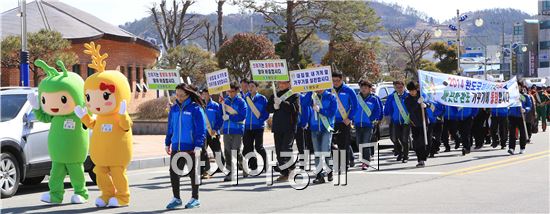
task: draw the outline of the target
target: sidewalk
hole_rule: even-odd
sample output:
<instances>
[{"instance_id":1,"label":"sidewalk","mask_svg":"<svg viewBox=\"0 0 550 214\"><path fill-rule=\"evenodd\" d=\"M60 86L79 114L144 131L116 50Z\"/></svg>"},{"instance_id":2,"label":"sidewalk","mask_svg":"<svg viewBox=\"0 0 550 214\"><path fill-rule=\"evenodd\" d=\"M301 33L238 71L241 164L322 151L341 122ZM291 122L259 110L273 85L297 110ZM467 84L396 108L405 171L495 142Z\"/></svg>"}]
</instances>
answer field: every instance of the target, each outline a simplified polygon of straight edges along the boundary
<instances>
[{"instance_id":1,"label":"sidewalk","mask_svg":"<svg viewBox=\"0 0 550 214\"><path fill-rule=\"evenodd\" d=\"M149 168L156 167L169 166L169 156L166 154L164 145L165 137L164 135L134 135L133 138L134 141L133 146L133 159L127 170L133 170ZM268 148L274 146L273 133L269 132L264 132L264 147ZM209 157L213 158L213 154L209 148L208 151ZM223 152L223 136L221 136L221 147Z\"/></svg>"}]
</instances>

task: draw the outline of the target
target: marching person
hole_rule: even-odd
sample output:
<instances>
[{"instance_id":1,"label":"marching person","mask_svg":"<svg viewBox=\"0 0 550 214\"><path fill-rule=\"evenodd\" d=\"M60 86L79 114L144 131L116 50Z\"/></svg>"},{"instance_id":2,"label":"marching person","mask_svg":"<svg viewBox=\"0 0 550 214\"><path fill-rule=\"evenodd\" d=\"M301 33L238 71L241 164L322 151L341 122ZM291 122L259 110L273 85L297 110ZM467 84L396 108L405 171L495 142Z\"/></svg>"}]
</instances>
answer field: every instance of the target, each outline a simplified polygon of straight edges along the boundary
<instances>
[{"instance_id":1,"label":"marching person","mask_svg":"<svg viewBox=\"0 0 550 214\"><path fill-rule=\"evenodd\" d=\"M245 99L246 96L249 92L248 86L250 82L251 81L247 78L242 78L244 79L241 79L240 83L240 87L239 96L244 99Z\"/></svg>"},{"instance_id":2,"label":"marching person","mask_svg":"<svg viewBox=\"0 0 550 214\"><path fill-rule=\"evenodd\" d=\"M335 143L340 151L345 150L347 154L346 157L346 166L353 167L354 163L354 159L353 154L350 143L351 143L351 118L355 113L357 106L357 98L355 92L348 86L343 82L343 74L334 70L332 73L333 89L330 91L335 95L337 102L337 108L338 112L336 114L334 127L335 131L333 142Z\"/></svg>"},{"instance_id":3,"label":"marching person","mask_svg":"<svg viewBox=\"0 0 550 214\"><path fill-rule=\"evenodd\" d=\"M330 151L331 147L332 134L337 106L336 97L327 90L318 90L314 93L310 92L306 94L306 98L309 97L310 101L306 101L310 105L311 112L309 121L309 125L311 129L312 143L315 156L316 178L312 183L316 184L326 183L324 177L326 173L322 170L325 165L330 168L329 159L331 155ZM332 173L328 173L328 181L332 181Z\"/></svg>"},{"instance_id":4,"label":"marching person","mask_svg":"<svg viewBox=\"0 0 550 214\"><path fill-rule=\"evenodd\" d=\"M219 102L223 104L225 109L225 113L222 117L223 121L222 134L225 136L223 137L224 143L224 152L226 164L227 169L231 170L231 171L224 179L224 181L231 181L232 173L237 173L232 171L232 158L240 159L239 157L242 137L244 133L244 121L246 116L247 108L244 99L238 96L239 90L239 86L235 83L230 83L230 89L227 97L220 96ZM232 151L237 151L237 157L232 157ZM240 162L238 159L236 163Z\"/></svg>"},{"instance_id":5,"label":"marching person","mask_svg":"<svg viewBox=\"0 0 550 214\"><path fill-rule=\"evenodd\" d=\"M530 90L529 93L531 95L533 107L532 108L532 115L533 113L535 117L534 118L532 121L531 128L532 133L538 133L538 127L539 121L538 123L539 117L539 112L538 106L542 104L541 103L540 97L538 94L538 87L535 85L533 85Z\"/></svg>"},{"instance_id":6,"label":"marching person","mask_svg":"<svg viewBox=\"0 0 550 214\"><path fill-rule=\"evenodd\" d=\"M442 120L441 135L440 140L441 138L441 144L442 142L445 148L446 149L442 152L450 152L451 150L450 144L449 141L450 134L449 130L449 126L451 126L451 122L452 123L449 118L449 114L445 113L448 109L447 106L443 106L444 110L443 111Z\"/></svg>"},{"instance_id":7,"label":"marching person","mask_svg":"<svg viewBox=\"0 0 550 214\"><path fill-rule=\"evenodd\" d=\"M478 111L477 115L474 116L472 128L472 135L475 141L475 145L474 149L480 149L483 147L485 139L487 135L488 129L486 126L486 122L489 118L490 117L490 113L488 109L484 108L480 108Z\"/></svg>"},{"instance_id":8,"label":"marching person","mask_svg":"<svg viewBox=\"0 0 550 214\"><path fill-rule=\"evenodd\" d=\"M384 108L384 116L390 116L391 137L390 135L391 140L394 144L394 147L397 154L397 161L401 161L404 163L408 162L409 145L410 125L410 121L409 114L405 106L404 101L408 95L408 93L404 91L404 83L400 80L392 82L395 90L392 94L388 96Z\"/></svg>"},{"instance_id":9,"label":"marching person","mask_svg":"<svg viewBox=\"0 0 550 214\"><path fill-rule=\"evenodd\" d=\"M544 88L540 87L539 86L538 91L535 95L536 100L537 98L538 104L536 107L537 114L538 116L538 120L540 120L542 124L542 132L545 132L547 127L547 117L548 109L550 109L550 93L546 93L549 91L550 87L547 87L545 92Z\"/></svg>"},{"instance_id":10,"label":"marching person","mask_svg":"<svg viewBox=\"0 0 550 214\"><path fill-rule=\"evenodd\" d=\"M190 170L189 174L192 190L192 197L184 208L195 208L200 206L199 197L199 186L196 182L198 179L195 173L195 156L200 154L207 135L206 132L205 121L203 109L204 105L203 101L198 93L185 83L181 83L176 88L176 103L170 109L168 119L168 126L165 140L166 152L170 157L170 163L176 158L176 166L170 164L170 179L173 193L173 198L166 207L168 209L173 209L183 206L180 194L180 174L175 171L174 167L177 167L178 171L183 170L186 164ZM179 155L190 155L192 162L187 162L185 158Z\"/></svg>"},{"instance_id":11,"label":"marching person","mask_svg":"<svg viewBox=\"0 0 550 214\"><path fill-rule=\"evenodd\" d=\"M431 138L431 130L427 129L429 122L426 116L426 112L422 113L422 111L426 111L427 105L424 101L420 94L418 90L419 88L418 83L412 81L407 84L407 90L409 91L409 95L405 99L404 103L409 113L410 121L410 128L412 133L413 143L413 148L417 156L418 163L415 167L424 167L428 156L427 143L426 145L427 139ZM424 131L426 131L427 135L424 135Z\"/></svg>"},{"instance_id":12,"label":"marching person","mask_svg":"<svg viewBox=\"0 0 550 214\"><path fill-rule=\"evenodd\" d=\"M202 175L202 179L207 179L210 177L207 172L210 168L210 164L207 151L207 148L210 147L216 159L220 159L223 165L225 164L223 155L221 149L220 136L219 131L223 123L223 113L222 108L220 104L212 100L210 95L208 89L203 89L201 93L202 98L206 104L205 111L206 115L205 119L206 121L207 133L206 142L201 153L201 158L205 163L205 171ZM216 171L220 171L219 169Z\"/></svg>"},{"instance_id":13,"label":"marching person","mask_svg":"<svg viewBox=\"0 0 550 214\"><path fill-rule=\"evenodd\" d=\"M474 115L476 115L478 110L473 108L462 107L446 106L445 109L445 121L447 124L449 133L455 142L455 149L459 149L461 144L463 147L462 152L463 156L471 152L471 133L473 118Z\"/></svg>"},{"instance_id":14,"label":"marching person","mask_svg":"<svg viewBox=\"0 0 550 214\"><path fill-rule=\"evenodd\" d=\"M371 157L374 153L374 147L369 145L371 142L372 135L375 127L382 118L381 102L379 97L371 93L372 85L373 84L366 80L359 81L360 91L357 97L358 102L358 106L357 110L353 116L353 120L356 131L356 141L358 145L363 145L361 152L362 156L362 160L366 160L367 162L362 163L361 170L367 170L371 161Z\"/></svg>"},{"instance_id":15,"label":"marching person","mask_svg":"<svg viewBox=\"0 0 550 214\"><path fill-rule=\"evenodd\" d=\"M526 130L524 124L525 113L530 111L532 106L530 100L524 93L522 89L522 84L518 82L520 92L520 96L521 106L510 107L509 116L508 115L509 125L509 147L508 154L514 155L516 144L516 128L518 129L520 141L520 154L524 154L527 141Z\"/></svg>"},{"instance_id":16,"label":"marching person","mask_svg":"<svg viewBox=\"0 0 550 214\"><path fill-rule=\"evenodd\" d=\"M501 149L505 149L507 140L508 128L508 107L504 107L500 108L492 108L491 111L491 123L490 127L492 138L492 147L495 148L499 145L499 141L500 143Z\"/></svg>"},{"instance_id":17,"label":"marching person","mask_svg":"<svg viewBox=\"0 0 550 214\"><path fill-rule=\"evenodd\" d=\"M268 100L267 109L268 113L273 113L272 131L274 136L275 148L279 167L289 161L290 161L290 157L282 157L281 152L291 152L297 127L298 114L300 110L300 100L297 94L294 94L290 89L290 81L278 81L278 87L279 91ZM288 180L289 171L295 166L291 166L290 168L282 169L279 168L281 174L276 180L280 182Z\"/></svg>"},{"instance_id":18,"label":"marching person","mask_svg":"<svg viewBox=\"0 0 550 214\"><path fill-rule=\"evenodd\" d=\"M428 139L428 145L427 149L429 154L429 158L433 158L439 152L441 143L441 139L443 128L443 119L444 107L441 103L437 102L432 102L427 106L429 106L426 110L427 116L429 121L429 125L428 130L430 130L431 134Z\"/></svg>"},{"instance_id":19,"label":"marching person","mask_svg":"<svg viewBox=\"0 0 550 214\"><path fill-rule=\"evenodd\" d=\"M269 116L269 114L266 109L267 105L267 98L263 95L257 92L258 87L259 83L251 80L248 86L249 91L245 99L247 106L247 110L245 122L245 129L243 139L243 155L245 156L251 152L254 152L254 148L258 154L259 153L263 160L265 167L266 156L266 152L263 145L263 139L265 123ZM254 170L258 167L257 162L257 158L253 157L249 161L248 165L249 169ZM247 173L243 171L243 174L246 178Z\"/></svg>"},{"instance_id":20,"label":"marching person","mask_svg":"<svg viewBox=\"0 0 550 214\"><path fill-rule=\"evenodd\" d=\"M527 139L527 143L531 143L531 137L534 129L534 125L535 127L537 123L536 124L537 119L535 106L536 106L535 102L536 102L534 97L527 88L528 87L524 87L525 95L529 100L529 103L530 101L532 107L530 111L526 112L525 116L527 133L528 133Z\"/></svg>"},{"instance_id":21,"label":"marching person","mask_svg":"<svg viewBox=\"0 0 550 214\"><path fill-rule=\"evenodd\" d=\"M307 98L305 93L301 93L299 96L300 102L300 109L298 118L296 135L295 135L297 147L300 155L304 155L306 150L312 152L313 152L313 147L312 142L311 131L309 125L309 117L311 113L308 109L311 107L311 103L307 103L311 101L311 98ZM300 168L304 169L305 165L310 163L305 163L301 165Z\"/></svg>"}]
</instances>

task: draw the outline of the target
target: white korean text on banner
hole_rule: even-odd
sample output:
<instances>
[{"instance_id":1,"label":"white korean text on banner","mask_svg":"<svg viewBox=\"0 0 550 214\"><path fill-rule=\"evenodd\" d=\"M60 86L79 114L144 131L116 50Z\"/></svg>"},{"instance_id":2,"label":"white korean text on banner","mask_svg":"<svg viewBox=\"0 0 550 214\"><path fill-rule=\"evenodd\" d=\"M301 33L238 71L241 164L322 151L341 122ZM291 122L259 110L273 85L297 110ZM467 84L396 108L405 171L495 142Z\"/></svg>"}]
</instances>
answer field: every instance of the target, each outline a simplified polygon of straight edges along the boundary
<instances>
[{"instance_id":1,"label":"white korean text on banner","mask_svg":"<svg viewBox=\"0 0 550 214\"><path fill-rule=\"evenodd\" d=\"M276 60L250 60L250 65L252 76L254 81L287 81L289 80L286 60L282 59L278 59Z\"/></svg>"},{"instance_id":2,"label":"white korean text on banner","mask_svg":"<svg viewBox=\"0 0 550 214\"><path fill-rule=\"evenodd\" d=\"M320 90L325 89L329 89L333 87L331 70L330 66L326 66L322 67L319 67L307 69L299 70L295 70L290 72L290 80L293 93L312 91Z\"/></svg>"},{"instance_id":3,"label":"white korean text on banner","mask_svg":"<svg viewBox=\"0 0 550 214\"><path fill-rule=\"evenodd\" d=\"M438 102L445 105L461 107L484 108L495 108L516 106L520 106L518 85L515 77L506 82L495 82L460 76L424 71L420 70L419 75L420 85L422 93L426 95L427 101Z\"/></svg>"},{"instance_id":4,"label":"white korean text on banner","mask_svg":"<svg viewBox=\"0 0 550 214\"><path fill-rule=\"evenodd\" d=\"M206 74L206 78L208 89L210 94L219 94L230 89L230 81L228 71L227 69L223 69L221 70Z\"/></svg>"},{"instance_id":5,"label":"white korean text on banner","mask_svg":"<svg viewBox=\"0 0 550 214\"><path fill-rule=\"evenodd\" d=\"M171 70L157 70L145 69L146 82L149 89L170 90L175 90L176 86L181 83L181 79L178 70L173 69Z\"/></svg>"}]
</instances>

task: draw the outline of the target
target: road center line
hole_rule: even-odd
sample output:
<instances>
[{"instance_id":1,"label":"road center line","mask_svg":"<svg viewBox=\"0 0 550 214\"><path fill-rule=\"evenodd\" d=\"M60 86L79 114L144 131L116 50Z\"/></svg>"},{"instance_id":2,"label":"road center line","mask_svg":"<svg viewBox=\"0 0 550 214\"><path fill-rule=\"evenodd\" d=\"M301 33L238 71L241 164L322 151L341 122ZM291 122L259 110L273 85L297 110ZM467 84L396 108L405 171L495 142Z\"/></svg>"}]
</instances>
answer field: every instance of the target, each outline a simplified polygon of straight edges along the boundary
<instances>
[{"instance_id":1,"label":"road center line","mask_svg":"<svg viewBox=\"0 0 550 214\"><path fill-rule=\"evenodd\" d=\"M465 175L480 172L487 171L493 169L500 168L506 166L517 164L529 161L543 158L550 157L550 154L545 154L547 155L542 155L516 161L498 165L493 166L479 169L477 170L469 171L457 174L458 175Z\"/></svg>"},{"instance_id":2,"label":"road center line","mask_svg":"<svg viewBox=\"0 0 550 214\"><path fill-rule=\"evenodd\" d=\"M504 160L497 161L479 165L459 169L447 172L444 174L447 175L460 174L465 173L469 171L473 171L502 164L506 164L512 162L519 161L527 159L538 156L544 156L550 152L550 150L546 150L546 151L539 152L527 155L522 155L517 157L504 159Z\"/></svg>"}]
</instances>

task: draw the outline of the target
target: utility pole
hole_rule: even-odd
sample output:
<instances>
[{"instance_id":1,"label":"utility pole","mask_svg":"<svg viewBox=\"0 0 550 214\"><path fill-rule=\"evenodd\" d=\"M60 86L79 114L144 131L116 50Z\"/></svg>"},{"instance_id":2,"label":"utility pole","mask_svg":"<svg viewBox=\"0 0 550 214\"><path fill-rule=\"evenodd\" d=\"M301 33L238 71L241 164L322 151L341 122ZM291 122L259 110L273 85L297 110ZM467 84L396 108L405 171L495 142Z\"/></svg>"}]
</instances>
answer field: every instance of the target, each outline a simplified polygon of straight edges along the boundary
<instances>
[{"instance_id":1,"label":"utility pole","mask_svg":"<svg viewBox=\"0 0 550 214\"><path fill-rule=\"evenodd\" d=\"M460 14L459 10L457 8L457 24L458 28L457 33L457 74L460 75L460 47L461 43L460 36L461 27Z\"/></svg>"},{"instance_id":2,"label":"utility pole","mask_svg":"<svg viewBox=\"0 0 550 214\"><path fill-rule=\"evenodd\" d=\"M20 14L21 20L21 40L20 63L20 86L28 87L29 85L29 57L27 49L27 36L26 13L26 0L20 0L19 3Z\"/></svg>"}]
</instances>

